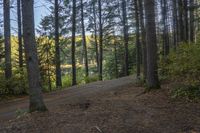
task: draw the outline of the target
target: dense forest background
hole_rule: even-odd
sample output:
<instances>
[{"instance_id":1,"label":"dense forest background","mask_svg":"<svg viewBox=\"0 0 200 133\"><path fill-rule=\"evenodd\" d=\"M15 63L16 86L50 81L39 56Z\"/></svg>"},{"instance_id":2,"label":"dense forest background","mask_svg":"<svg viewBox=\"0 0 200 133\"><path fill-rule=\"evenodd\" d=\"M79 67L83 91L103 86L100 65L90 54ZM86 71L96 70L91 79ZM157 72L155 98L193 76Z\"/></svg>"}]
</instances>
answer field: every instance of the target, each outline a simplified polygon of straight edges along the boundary
<instances>
[{"instance_id":1,"label":"dense forest background","mask_svg":"<svg viewBox=\"0 0 200 133\"><path fill-rule=\"evenodd\" d=\"M160 80L171 79L182 82L186 86L199 86L200 72L200 18L199 0L155 0L154 2L146 0L45 0L48 6L46 7L50 13L42 18L39 26L35 27L37 52L40 75L40 83L44 92L51 91L79 84L84 84L100 80L105 80L117 78L130 75L136 75L138 80L144 82L149 79L153 79L146 84L155 87L157 76ZM1 11L0 22L0 95L20 95L29 93L28 77L26 69L27 65L25 61L23 33L23 6L22 0L0 0ZM11 21L17 21L17 29L11 25ZM17 16L16 19L10 17L10 12L14 12ZM148 7L148 4L154 6L153 10ZM147 70L151 65L155 64L152 69ZM155 27L153 27L152 22L155 22ZM153 70L152 74L148 74L151 70ZM155 54L150 58L151 53Z\"/></svg>"}]
</instances>

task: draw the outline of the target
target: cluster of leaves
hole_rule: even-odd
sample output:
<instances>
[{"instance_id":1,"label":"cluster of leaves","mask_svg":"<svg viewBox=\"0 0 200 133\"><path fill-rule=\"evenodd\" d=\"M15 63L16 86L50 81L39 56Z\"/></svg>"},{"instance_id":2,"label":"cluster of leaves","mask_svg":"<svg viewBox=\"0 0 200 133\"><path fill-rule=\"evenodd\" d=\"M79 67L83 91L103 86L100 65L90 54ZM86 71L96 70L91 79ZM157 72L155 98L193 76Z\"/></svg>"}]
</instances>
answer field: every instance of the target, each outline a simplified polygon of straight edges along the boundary
<instances>
[{"instance_id":1,"label":"cluster of leaves","mask_svg":"<svg viewBox=\"0 0 200 133\"><path fill-rule=\"evenodd\" d=\"M84 84L94 82L99 80L98 77L98 75L94 74L91 69L90 74L88 77L82 75L84 75L84 69L81 67L80 66L77 70L77 80L78 84ZM72 77L70 73L71 72L67 72L69 73L62 77L63 88L64 87L68 87L72 86Z\"/></svg>"},{"instance_id":2,"label":"cluster of leaves","mask_svg":"<svg viewBox=\"0 0 200 133\"><path fill-rule=\"evenodd\" d=\"M28 88L27 75L25 71L24 72L20 71L16 71L18 70L14 71L13 76L11 79L7 80L5 78L3 73L0 73L0 95L23 95L28 94Z\"/></svg>"},{"instance_id":3,"label":"cluster of leaves","mask_svg":"<svg viewBox=\"0 0 200 133\"><path fill-rule=\"evenodd\" d=\"M70 87L72 84L72 79L71 75L66 75L62 77L62 81L63 87Z\"/></svg>"},{"instance_id":4,"label":"cluster of leaves","mask_svg":"<svg viewBox=\"0 0 200 133\"><path fill-rule=\"evenodd\" d=\"M160 74L162 75L166 75L172 79L175 79L183 82L188 85L199 85L200 81L200 45L197 45L181 44L177 50L170 53L167 59L163 59L160 64Z\"/></svg>"},{"instance_id":5,"label":"cluster of leaves","mask_svg":"<svg viewBox=\"0 0 200 133\"><path fill-rule=\"evenodd\" d=\"M111 79L120 77L124 76L124 68L125 70L124 61L124 48L123 37L121 36L111 36L109 41L108 39L106 43L105 43L107 47L106 46L105 50L108 50L104 52L105 57L104 70L104 77L107 79ZM129 52L128 50L129 58L129 72L130 74L134 74L135 73L136 57L136 49L135 45L132 44L132 42L135 42L135 37L134 35L130 35L129 38ZM106 52L108 51L113 51L111 52Z\"/></svg>"},{"instance_id":6,"label":"cluster of leaves","mask_svg":"<svg viewBox=\"0 0 200 133\"><path fill-rule=\"evenodd\" d=\"M193 100L200 99L200 51L200 45L196 44L180 44L178 49L177 50L170 53L167 59L165 59L161 60L159 70L161 77L165 76L165 78L170 79L177 82L179 85L172 90L172 97L175 98L184 98L187 100Z\"/></svg>"},{"instance_id":7,"label":"cluster of leaves","mask_svg":"<svg viewBox=\"0 0 200 133\"><path fill-rule=\"evenodd\" d=\"M200 87L198 86L180 85L182 86L177 87L174 89L173 89L171 93L172 97L173 98L177 99L178 98L183 98L187 100L188 101L199 101L200 99Z\"/></svg>"},{"instance_id":8,"label":"cluster of leaves","mask_svg":"<svg viewBox=\"0 0 200 133\"><path fill-rule=\"evenodd\" d=\"M90 83L95 82L99 80L98 75L91 75L93 76L85 77L84 81L86 82L84 83Z\"/></svg>"},{"instance_id":9,"label":"cluster of leaves","mask_svg":"<svg viewBox=\"0 0 200 133\"><path fill-rule=\"evenodd\" d=\"M12 36L11 40L12 46L12 56L11 54L13 61L12 59L13 71L13 75L11 79L5 79L4 71L5 67L4 52L4 42L3 37L0 33L0 96L7 95L11 95L9 94L16 95L20 95L27 94L28 92L27 76L26 71L22 70L21 70L17 67L18 63L17 61L18 57L18 50L17 52L18 47L16 39L18 38Z\"/></svg>"},{"instance_id":10,"label":"cluster of leaves","mask_svg":"<svg viewBox=\"0 0 200 133\"><path fill-rule=\"evenodd\" d=\"M54 58L54 44L53 39L50 38L46 36L40 36L37 40L38 48L37 46L38 51L39 63L41 79L41 82L43 87L43 91L50 91L56 87L51 86L53 85L53 81L55 81L55 75Z\"/></svg>"}]
</instances>

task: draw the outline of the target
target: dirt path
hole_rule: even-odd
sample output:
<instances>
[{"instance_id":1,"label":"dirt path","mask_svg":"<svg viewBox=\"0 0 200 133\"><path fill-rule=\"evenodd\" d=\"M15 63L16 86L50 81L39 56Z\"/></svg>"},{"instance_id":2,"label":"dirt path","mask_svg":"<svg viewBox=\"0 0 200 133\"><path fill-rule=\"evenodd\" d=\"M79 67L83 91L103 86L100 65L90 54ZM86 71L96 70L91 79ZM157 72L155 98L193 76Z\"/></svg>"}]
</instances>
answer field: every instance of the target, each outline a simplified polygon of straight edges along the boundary
<instances>
[{"instance_id":1,"label":"dirt path","mask_svg":"<svg viewBox=\"0 0 200 133\"><path fill-rule=\"evenodd\" d=\"M91 83L86 85L72 87L65 90L59 91L54 92L47 94L44 95L45 102L49 110L53 109L54 108L60 104L65 103L69 101L76 100L80 100L85 99L85 97L95 94L105 92L106 90L110 90L119 88L123 86L126 86L133 83L134 82L134 78L132 77L125 77L123 78L100 82ZM16 117L16 111L25 110L27 110L29 101L28 97L24 97L26 98L15 99L14 101L4 102L0 102L0 122L2 121L6 121L12 119Z\"/></svg>"},{"instance_id":2,"label":"dirt path","mask_svg":"<svg viewBox=\"0 0 200 133\"><path fill-rule=\"evenodd\" d=\"M70 89L59 92L50 93L44 96L50 112L26 114L19 118L9 121L0 123L0 133L200 133L200 103L189 103L182 100L172 100L169 94L171 87L170 83L162 85L162 89L154 91L148 93L144 93L144 88L133 85L133 77L128 77L110 81L98 82L78 87L74 87ZM10 113L2 113L1 117L6 119L14 113L12 110L16 109L17 105L20 106L27 104L27 98L5 104L1 104L0 107L4 108L0 110L9 111L10 109Z\"/></svg>"}]
</instances>

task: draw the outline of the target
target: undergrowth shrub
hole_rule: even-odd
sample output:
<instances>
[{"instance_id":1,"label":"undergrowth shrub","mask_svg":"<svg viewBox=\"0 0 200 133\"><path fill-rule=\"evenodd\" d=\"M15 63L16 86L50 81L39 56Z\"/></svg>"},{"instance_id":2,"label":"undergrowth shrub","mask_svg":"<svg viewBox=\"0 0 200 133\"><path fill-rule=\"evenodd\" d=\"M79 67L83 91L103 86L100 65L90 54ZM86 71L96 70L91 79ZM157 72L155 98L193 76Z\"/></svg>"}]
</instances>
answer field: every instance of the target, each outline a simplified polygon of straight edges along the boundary
<instances>
[{"instance_id":1,"label":"undergrowth shrub","mask_svg":"<svg viewBox=\"0 0 200 133\"><path fill-rule=\"evenodd\" d=\"M172 97L174 98L178 98L178 97L182 98L191 99L200 99L200 45L190 44L192 45L186 44L180 44L176 51L172 51L166 59L162 59L160 63L159 70L159 74L166 79L166 78L178 83L180 85L172 90Z\"/></svg>"},{"instance_id":2,"label":"undergrowth shrub","mask_svg":"<svg viewBox=\"0 0 200 133\"><path fill-rule=\"evenodd\" d=\"M90 83L95 82L99 80L98 75L92 75L88 77L85 77L84 81L86 82L84 83Z\"/></svg>"},{"instance_id":3,"label":"undergrowth shrub","mask_svg":"<svg viewBox=\"0 0 200 133\"><path fill-rule=\"evenodd\" d=\"M194 45L196 44L191 45L185 44L181 44L177 49L177 51L174 51L170 53L167 59L165 59L161 60L159 72L161 75L162 76L167 76L168 78L184 82L184 84L191 85L200 85L200 45Z\"/></svg>"},{"instance_id":4,"label":"undergrowth shrub","mask_svg":"<svg viewBox=\"0 0 200 133\"><path fill-rule=\"evenodd\" d=\"M68 87L72 86L72 77L69 75L65 75L64 77L63 75L62 81L63 87Z\"/></svg>"},{"instance_id":5,"label":"undergrowth shrub","mask_svg":"<svg viewBox=\"0 0 200 133\"><path fill-rule=\"evenodd\" d=\"M12 78L8 80L6 80L3 73L0 73L0 95L21 95L28 94L28 84L26 72L23 72L19 73L19 71L14 71L13 74Z\"/></svg>"},{"instance_id":6,"label":"undergrowth shrub","mask_svg":"<svg viewBox=\"0 0 200 133\"><path fill-rule=\"evenodd\" d=\"M179 86L174 88L171 92L172 99L173 98L183 98L187 100L188 101L195 101L200 100L200 86L193 86L185 85L181 85Z\"/></svg>"}]
</instances>

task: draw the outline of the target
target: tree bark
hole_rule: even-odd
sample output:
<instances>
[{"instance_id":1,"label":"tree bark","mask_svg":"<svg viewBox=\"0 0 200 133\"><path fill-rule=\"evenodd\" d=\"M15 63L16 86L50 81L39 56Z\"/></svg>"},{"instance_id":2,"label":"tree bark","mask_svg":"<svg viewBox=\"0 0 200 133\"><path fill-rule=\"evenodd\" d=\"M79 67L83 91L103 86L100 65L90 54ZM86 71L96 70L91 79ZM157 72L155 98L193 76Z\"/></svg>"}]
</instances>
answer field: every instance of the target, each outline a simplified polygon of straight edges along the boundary
<instances>
[{"instance_id":1,"label":"tree bark","mask_svg":"<svg viewBox=\"0 0 200 133\"><path fill-rule=\"evenodd\" d=\"M54 6L55 10L54 12L55 14L55 54L56 70L56 87L58 88L62 87L61 68L60 55L60 51L59 36L59 7L58 0L55 0L55 8Z\"/></svg>"},{"instance_id":2,"label":"tree bark","mask_svg":"<svg viewBox=\"0 0 200 133\"><path fill-rule=\"evenodd\" d=\"M165 0L161 0L162 14L163 28L163 56L166 57L169 53L169 36L168 31L167 16L167 10L168 12L167 7L167 1Z\"/></svg>"},{"instance_id":3,"label":"tree bark","mask_svg":"<svg viewBox=\"0 0 200 133\"><path fill-rule=\"evenodd\" d=\"M183 41L188 42L189 40L189 27L188 14L188 0L184 0L183 5L184 3L184 24L185 30L184 34L185 32L185 38L184 36L185 40Z\"/></svg>"},{"instance_id":4,"label":"tree bark","mask_svg":"<svg viewBox=\"0 0 200 133\"><path fill-rule=\"evenodd\" d=\"M24 42L25 52L27 67L28 79L29 83L29 87L30 103L29 108L31 112L36 111L46 111L47 109L43 101L42 90L41 92L40 76L39 69L37 52L35 36L34 19L34 15L33 0L22 0L22 7L23 25L23 35Z\"/></svg>"},{"instance_id":5,"label":"tree bark","mask_svg":"<svg viewBox=\"0 0 200 133\"><path fill-rule=\"evenodd\" d=\"M155 89L160 88L159 80L158 79L158 75L157 56L157 48L156 33L155 16L155 11L154 7L155 5L155 1L153 0L144 0L145 13L146 17L146 33L147 51L147 85L148 89Z\"/></svg>"},{"instance_id":6,"label":"tree bark","mask_svg":"<svg viewBox=\"0 0 200 133\"><path fill-rule=\"evenodd\" d=\"M146 34L144 20L143 4L143 0L138 0L139 4L139 8L140 20L140 24L141 28L142 40L141 38L142 42L141 40L142 44L143 48L142 47L143 55L143 75L144 81L146 81L147 75L147 56L146 41Z\"/></svg>"},{"instance_id":7,"label":"tree bark","mask_svg":"<svg viewBox=\"0 0 200 133\"><path fill-rule=\"evenodd\" d=\"M99 80L103 80L103 33L102 18L102 6L101 8L102 4L101 6L101 0L98 0L98 4L99 14Z\"/></svg>"},{"instance_id":8,"label":"tree bark","mask_svg":"<svg viewBox=\"0 0 200 133\"><path fill-rule=\"evenodd\" d=\"M88 77L89 75L88 61L87 46L86 38L85 31L84 16L84 9L83 0L81 0L81 18L82 32L82 41L84 54L85 63L84 61L85 65L85 76Z\"/></svg>"},{"instance_id":9,"label":"tree bark","mask_svg":"<svg viewBox=\"0 0 200 133\"><path fill-rule=\"evenodd\" d=\"M4 17L4 36L5 52L5 77L6 79L10 79L12 76L12 71L11 56L11 35L10 20L10 0L3 0Z\"/></svg>"},{"instance_id":10,"label":"tree bark","mask_svg":"<svg viewBox=\"0 0 200 133\"><path fill-rule=\"evenodd\" d=\"M140 27L139 29L140 25L139 18L138 8L138 4L137 0L134 0L135 4L134 2L135 8L135 13L136 27L136 53L137 67L137 79L140 80L140 71L141 57L141 50L140 35Z\"/></svg>"},{"instance_id":11,"label":"tree bark","mask_svg":"<svg viewBox=\"0 0 200 133\"><path fill-rule=\"evenodd\" d=\"M178 16L179 20L179 34L180 42L184 41L185 39L185 35L184 37L185 33L185 30L183 29L185 29L183 21L183 4L182 0L178 0L178 8L179 12Z\"/></svg>"},{"instance_id":12,"label":"tree bark","mask_svg":"<svg viewBox=\"0 0 200 133\"><path fill-rule=\"evenodd\" d=\"M94 20L94 24L95 28L94 26L95 30L94 28L95 43L96 59L97 65L97 71L99 71L99 50L98 46L97 33L97 24L96 13L95 6L95 2L93 2L93 14Z\"/></svg>"},{"instance_id":13,"label":"tree bark","mask_svg":"<svg viewBox=\"0 0 200 133\"><path fill-rule=\"evenodd\" d=\"M49 91L52 91L51 80L50 67L51 69L49 55L50 54L49 51L50 49L49 46L46 54L47 54L47 67L48 65L47 69L48 81L48 87ZM50 46L49 42L48 43Z\"/></svg>"},{"instance_id":14,"label":"tree bark","mask_svg":"<svg viewBox=\"0 0 200 133\"><path fill-rule=\"evenodd\" d=\"M179 42L178 33L178 28L179 30L178 26L178 22L177 7L177 0L173 0L172 5L173 3L173 46L175 50L176 50L178 42Z\"/></svg>"},{"instance_id":15,"label":"tree bark","mask_svg":"<svg viewBox=\"0 0 200 133\"><path fill-rule=\"evenodd\" d=\"M117 42L115 41L115 38L114 39L115 76L117 78L119 77L119 70L118 70L118 59L117 59ZM115 36L114 36L115 37Z\"/></svg>"},{"instance_id":16,"label":"tree bark","mask_svg":"<svg viewBox=\"0 0 200 133\"><path fill-rule=\"evenodd\" d=\"M72 83L73 87L75 85L77 85L76 76L76 64L75 51L76 53L75 49L76 45L75 47L76 43L76 0L73 0L73 6L72 21L72 50L71 48L72 58L71 56L72 60Z\"/></svg>"},{"instance_id":17,"label":"tree bark","mask_svg":"<svg viewBox=\"0 0 200 133\"><path fill-rule=\"evenodd\" d=\"M125 47L124 56L124 61L125 67L124 65L125 69L124 67L125 76L128 76L129 74L129 57L128 44L129 40L128 40L129 38L128 31L127 16L126 5L126 1L124 0L122 0L122 6L121 4L122 8L122 19L123 27L124 41L124 49Z\"/></svg>"},{"instance_id":18,"label":"tree bark","mask_svg":"<svg viewBox=\"0 0 200 133\"><path fill-rule=\"evenodd\" d=\"M18 18L17 16L18 20L18 42L19 48L18 46L19 54L19 67L22 71L23 67L23 51L22 36L22 22L21 18L22 20L21 15L21 0L17 0L17 14Z\"/></svg>"},{"instance_id":19,"label":"tree bark","mask_svg":"<svg viewBox=\"0 0 200 133\"><path fill-rule=\"evenodd\" d=\"M191 8L190 11L190 42L193 43L194 41L194 28L195 30L194 26L195 28L194 23L195 18L194 15L194 8ZM194 0L190 0L190 6L193 6L194 4Z\"/></svg>"}]
</instances>

